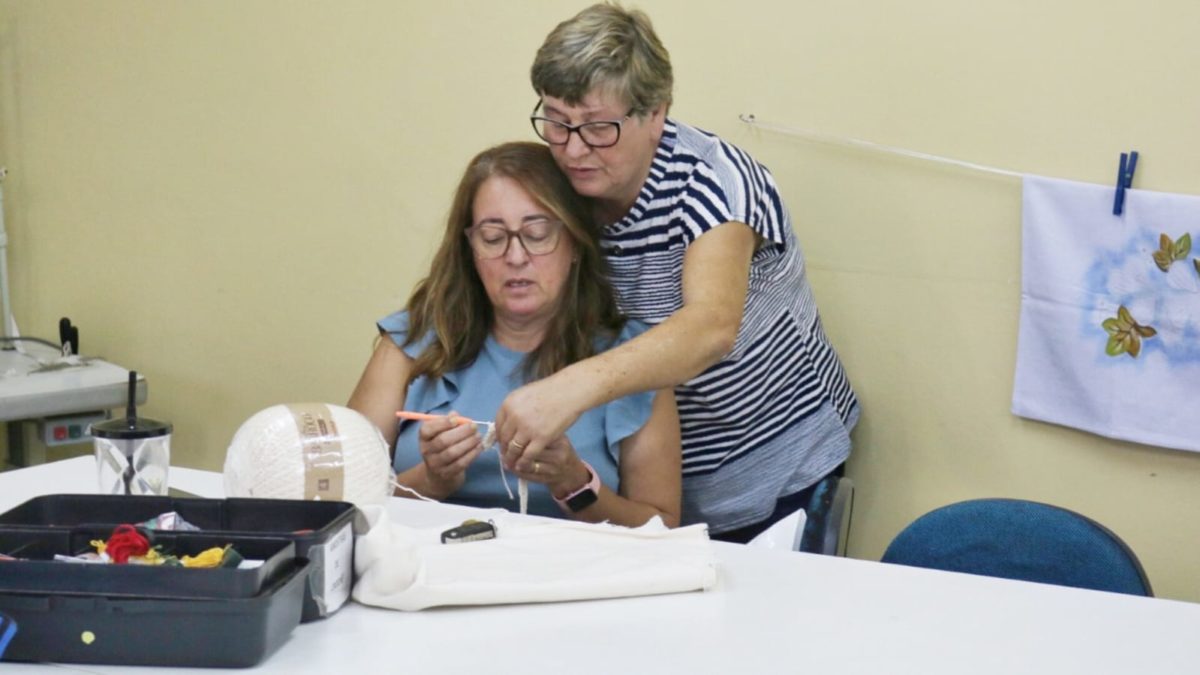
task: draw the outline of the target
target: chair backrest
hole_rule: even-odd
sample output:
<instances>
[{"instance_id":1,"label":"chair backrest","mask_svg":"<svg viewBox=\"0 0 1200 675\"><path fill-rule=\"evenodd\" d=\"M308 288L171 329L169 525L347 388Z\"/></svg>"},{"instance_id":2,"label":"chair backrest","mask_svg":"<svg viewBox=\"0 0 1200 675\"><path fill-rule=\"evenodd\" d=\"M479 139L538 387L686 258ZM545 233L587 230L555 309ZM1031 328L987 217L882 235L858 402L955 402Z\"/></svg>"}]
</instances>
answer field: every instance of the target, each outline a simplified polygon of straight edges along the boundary
<instances>
[{"instance_id":1,"label":"chair backrest","mask_svg":"<svg viewBox=\"0 0 1200 675\"><path fill-rule=\"evenodd\" d=\"M1043 503L1014 499L979 499L960 502L936 509L920 517L897 535L883 555L883 562L1146 596L1152 596L1150 583L1136 555L1117 535L1098 523L1076 512Z\"/></svg>"},{"instance_id":2,"label":"chair backrest","mask_svg":"<svg viewBox=\"0 0 1200 675\"><path fill-rule=\"evenodd\" d=\"M822 479L815 488L806 512L807 516L803 531L800 536L798 551L844 556L853 506L854 484L849 478L831 474Z\"/></svg>"}]
</instances>

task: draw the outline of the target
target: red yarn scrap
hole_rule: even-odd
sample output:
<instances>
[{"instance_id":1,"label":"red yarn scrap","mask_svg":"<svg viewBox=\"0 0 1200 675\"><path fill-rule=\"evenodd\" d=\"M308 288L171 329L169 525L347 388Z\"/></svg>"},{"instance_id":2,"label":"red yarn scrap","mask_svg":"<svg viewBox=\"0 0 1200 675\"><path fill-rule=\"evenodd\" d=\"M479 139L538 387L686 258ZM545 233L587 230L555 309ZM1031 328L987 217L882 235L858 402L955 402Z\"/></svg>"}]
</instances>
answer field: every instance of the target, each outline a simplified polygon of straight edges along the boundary
<instances>
[{"instance_id":1,"label":"red yarn scrap","mask_svg":"<svg viewBox=\"0 0 1200 675\"><path fill-rule=\"evenodd\" d=\"M132 525L124 524L117 527L106 544L105 552L114 563L122 564L127 563L130 556L143 556L151 549L148 539L144 536Z\"/></svg>"}]
</instances>

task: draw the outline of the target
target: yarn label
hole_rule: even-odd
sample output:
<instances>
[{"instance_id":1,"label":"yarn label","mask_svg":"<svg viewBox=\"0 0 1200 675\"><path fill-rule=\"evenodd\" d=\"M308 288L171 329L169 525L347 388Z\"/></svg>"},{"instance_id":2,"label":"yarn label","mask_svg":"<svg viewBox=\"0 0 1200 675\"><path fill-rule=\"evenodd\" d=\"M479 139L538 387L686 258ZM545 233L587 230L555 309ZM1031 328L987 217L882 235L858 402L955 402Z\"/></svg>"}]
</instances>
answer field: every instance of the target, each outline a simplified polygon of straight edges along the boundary
<instances>
[{"instance_id":1,"label":"yarn label","mask_svg":"<svg viewBox=\"0 0 1200 675\"><path fill-rule=\"evenodd\" d=\"M352 560L354 541L352 525L347 524L326 542L324 581L325 614L333 613L344 604L349 596L352 584L353 564Z\"/></svg>"},{"instance_id":2,"label":"yarn label","mask_svg":"<svg viewBox=\"0 0 1200 675\"><path fill-rule=\"evenodd\" d=\"M305 470L305 500L342 500L344 492L344 461L340 435L329 408L323 404L287 404L288 408L294 418L301 441Z\"/></svg>"}]
</instances>

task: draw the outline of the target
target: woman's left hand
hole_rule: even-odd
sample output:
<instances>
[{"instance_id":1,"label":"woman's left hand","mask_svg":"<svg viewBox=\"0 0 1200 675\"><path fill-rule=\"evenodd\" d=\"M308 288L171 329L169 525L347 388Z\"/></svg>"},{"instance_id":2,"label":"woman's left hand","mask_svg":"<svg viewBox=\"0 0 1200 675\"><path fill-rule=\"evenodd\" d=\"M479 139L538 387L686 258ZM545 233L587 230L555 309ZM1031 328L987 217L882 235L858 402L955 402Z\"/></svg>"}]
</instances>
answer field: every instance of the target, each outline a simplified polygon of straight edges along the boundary
<instances>
[{"instance_id":1,"label":"woman's left hand","mask_svg":"<svg viewBox=\"0 0 1200 675\"><path fill-rule=\"evenodd\" d=\"M510 466L520 464L525 458L530 460L548 450L549 444L564 436L565 432L589 406L575 402L570 385L565 379L563 370L553 376L527 384L509 393L502 403L496 415L497 440L501 443L501 453L506 464Z\"/></svg>"},{"instance_id":2,"label":"woman's left hand","mask_svg":"<svg viewBox=\"0 0 1200 675\"><path fill-rule=\"evenodd\" d=\"M535 455L525 454L510 467L518 477L546 485L553 495L558 496L570 494L590 481L590 472L579 458L565 433L549 443Z\"/></svg>"}]
</instances>

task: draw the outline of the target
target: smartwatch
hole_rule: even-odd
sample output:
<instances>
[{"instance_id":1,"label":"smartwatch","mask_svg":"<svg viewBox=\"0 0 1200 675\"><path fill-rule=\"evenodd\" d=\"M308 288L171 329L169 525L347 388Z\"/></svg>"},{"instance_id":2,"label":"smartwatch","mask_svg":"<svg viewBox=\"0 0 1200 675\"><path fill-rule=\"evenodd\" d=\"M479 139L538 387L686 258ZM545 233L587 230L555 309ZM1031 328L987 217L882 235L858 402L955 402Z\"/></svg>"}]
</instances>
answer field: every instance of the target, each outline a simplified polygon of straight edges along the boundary
<instances>
[{"instance_id":1,"label":"smartwatch","mask_svg":"<svg viewBox=\"0 0 1200 675\"><path fill-rule=\"evenodd\" d=\"M597 474L593 467L585 461L580 460L588 471L591 479L581 487L561 499L554 497L557 504L564 510L573 513L583 510L597 501L601 483Z\"/></svg>"}]
</instances>

